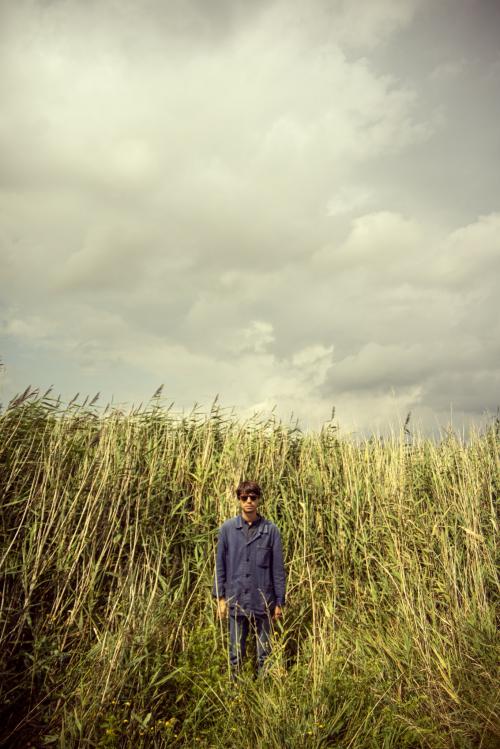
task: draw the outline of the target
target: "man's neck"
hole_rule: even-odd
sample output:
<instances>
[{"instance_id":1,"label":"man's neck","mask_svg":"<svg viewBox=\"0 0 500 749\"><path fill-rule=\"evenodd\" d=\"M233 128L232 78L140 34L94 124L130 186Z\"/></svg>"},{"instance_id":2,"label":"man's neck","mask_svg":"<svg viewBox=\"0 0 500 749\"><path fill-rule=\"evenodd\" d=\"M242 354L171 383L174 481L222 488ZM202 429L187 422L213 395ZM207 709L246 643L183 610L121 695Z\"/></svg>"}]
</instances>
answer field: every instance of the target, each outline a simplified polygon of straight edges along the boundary
<instances>
[{"instance_id":1,"label":"man's neck","mask_svg":"<svg viewBox=\"0 0 500 749\"><path fill-rule=\"evenodd\" d=\"M244 511L243 510L241 514L244 521L250 524L252 524L260 517L256 511L250 515Z\"/></svg>"}]
</instances>

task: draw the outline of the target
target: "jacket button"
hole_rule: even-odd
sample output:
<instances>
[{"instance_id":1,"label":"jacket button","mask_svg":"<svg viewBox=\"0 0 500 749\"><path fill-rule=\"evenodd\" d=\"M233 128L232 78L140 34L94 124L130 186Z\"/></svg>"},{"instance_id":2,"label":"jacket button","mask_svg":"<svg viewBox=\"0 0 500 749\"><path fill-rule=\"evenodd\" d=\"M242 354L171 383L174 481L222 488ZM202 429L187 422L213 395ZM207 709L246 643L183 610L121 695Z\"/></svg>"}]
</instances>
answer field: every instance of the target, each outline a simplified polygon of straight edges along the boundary
<instances>
[{"instance_id":1,"label":"jacket button","mask_svg":"<svg viewBox=\"0 0 500 749\"><path fill-rule=\"evenodd\" d=\"M249 573L246 573L246 577L249 577L250 576Z\"/></svg>"}]
</instances>

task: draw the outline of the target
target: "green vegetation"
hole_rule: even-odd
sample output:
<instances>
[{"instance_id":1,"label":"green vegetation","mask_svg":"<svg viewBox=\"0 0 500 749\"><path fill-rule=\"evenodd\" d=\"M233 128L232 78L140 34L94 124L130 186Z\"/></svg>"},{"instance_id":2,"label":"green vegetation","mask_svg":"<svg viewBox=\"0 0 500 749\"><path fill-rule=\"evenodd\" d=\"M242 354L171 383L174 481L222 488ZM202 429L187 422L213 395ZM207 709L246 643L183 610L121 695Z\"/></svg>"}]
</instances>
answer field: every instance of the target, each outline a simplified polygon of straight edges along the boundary
<instances>
[{"instance_id":1,"label":"green vegetation","mask_svg":"<svg viewBox=\"0 0 500 749\"><path fill-rule=\"evenodd\" d=\"M312 435L274 421L242 423L215 406L210 414L175 415L156 402L129 415L112 409L98 415L93 407L61 406L47 398L26 396L0 415L1 708L0 739L7 746L194 747L387 749L497 747L499 742L497 605L497 506L500 486L498 430L494 427L464 442L450 432L439 443L405 436L360 442L340 437L333 424ZM289 596L284 620L275 633L274 659L265 680L254 680L249 668L235 688L228 683L225 627L215 620L211 589L217 526L237 511L233 489L242 478L258 478L265 491L264 513L281 528L286 558Z\"/></svg>"}]
</instances>

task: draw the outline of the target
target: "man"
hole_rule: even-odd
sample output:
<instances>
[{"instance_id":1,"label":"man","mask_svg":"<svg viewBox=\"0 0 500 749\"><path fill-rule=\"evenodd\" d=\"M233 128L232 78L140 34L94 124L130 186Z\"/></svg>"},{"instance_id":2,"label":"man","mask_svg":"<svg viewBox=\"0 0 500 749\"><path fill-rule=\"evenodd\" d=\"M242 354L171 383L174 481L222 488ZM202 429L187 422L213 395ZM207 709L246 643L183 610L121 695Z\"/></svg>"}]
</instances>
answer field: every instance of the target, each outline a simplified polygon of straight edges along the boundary
<instances>
[{"instance_id":1,"label":"man","mask_svg":"<svg viewBox=\"0 0 500 749\"><path fill-rule=\"evenodd\" d=\"M280 534L276 526L258 513L262 493L259 484L253 481L242 481L236 491L240 508L240 514L224 523L219 530L213 595L217 600L218 617L223 620L229 613L229 627L230 637L229 658L233 678L240 668L245 655L247 638L250 628L256 635L258 669L260 673L270 650L270 637L271 621L275 621L282 616L282 608L285 602L285 575Z\"/></svg>"}]
</instances>

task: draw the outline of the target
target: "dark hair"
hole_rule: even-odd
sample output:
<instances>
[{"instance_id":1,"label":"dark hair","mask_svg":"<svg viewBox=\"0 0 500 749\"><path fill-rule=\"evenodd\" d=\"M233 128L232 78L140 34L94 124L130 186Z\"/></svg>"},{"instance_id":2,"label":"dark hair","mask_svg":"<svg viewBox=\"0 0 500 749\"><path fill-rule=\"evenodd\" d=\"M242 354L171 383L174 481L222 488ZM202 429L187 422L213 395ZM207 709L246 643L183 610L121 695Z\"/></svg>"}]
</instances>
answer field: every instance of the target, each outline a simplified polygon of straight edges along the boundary
<instances>
[{"instance_id":1,"label":"dark hair","mask_svg":"<svg viewBox=\"0 0 500 749\"><path fill-rule=\"evenodd\" d=\"M261 488L257 482L253 481L244 481L239 484L236 490L236 494L238 499L243 492L251 492L255 494L260 497L262 493Z\"/></svg>"}]
</instances>

